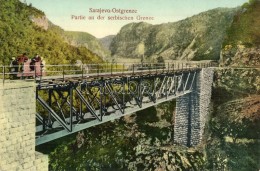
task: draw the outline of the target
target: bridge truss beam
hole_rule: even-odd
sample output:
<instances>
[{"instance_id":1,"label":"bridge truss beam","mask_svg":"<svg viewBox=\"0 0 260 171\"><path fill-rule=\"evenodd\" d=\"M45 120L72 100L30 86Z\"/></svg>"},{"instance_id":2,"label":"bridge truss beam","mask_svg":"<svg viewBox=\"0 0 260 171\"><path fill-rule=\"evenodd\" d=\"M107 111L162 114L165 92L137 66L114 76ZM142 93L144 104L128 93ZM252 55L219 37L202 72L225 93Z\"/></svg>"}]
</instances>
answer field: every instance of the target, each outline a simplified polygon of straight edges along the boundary
<instances>
[{"instance_id":1,"label":"bridge truss beam","mask_svg":"<svg viewBox=\"0 0 260 171\"><path fill-rule=\"evenodd\" d=\"M45 85L43 86L39 85L36 91L37 107L36 146L93 126L119 118L126 115L131 114L144 109L176 98L183 95L191 92L198 69L191 69L184 71L177 71L158 73L154 73L135 75L121 75L91 79L88 78L76 81L71 81Z\"/></svg>"}]
</instances>

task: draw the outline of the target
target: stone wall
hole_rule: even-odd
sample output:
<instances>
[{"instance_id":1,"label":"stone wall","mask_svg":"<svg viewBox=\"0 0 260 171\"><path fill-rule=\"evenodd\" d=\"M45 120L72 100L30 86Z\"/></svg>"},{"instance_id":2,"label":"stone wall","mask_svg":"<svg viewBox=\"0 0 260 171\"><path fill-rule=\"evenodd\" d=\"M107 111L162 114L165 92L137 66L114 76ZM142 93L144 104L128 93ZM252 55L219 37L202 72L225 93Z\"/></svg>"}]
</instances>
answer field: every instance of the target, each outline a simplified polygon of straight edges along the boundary
<instances>
[{"instance_id":1,"label":"stone wall","mask_svg":"<svg viewBox=\"0 0 260 171\"><path fill-rule=\"evenodd\" d=\"M178 144L187 145L187 146L189 145L188 141L188 132L190 131L189 127L190 117L189 107L186 106L189 106L190 97L191 93L184 95L177 98L176 103L176 111L174 129L174 142Z\"/></svg>"},{"instance_id":2,"label":"stone wall","mask_svg":"<svg viewBox=\"0 0 260 171\"><path fill-rule=\"evenodd\" d=\"M174 142L178 144L189 146L196 146L201 142L207 117L209 112L209 106L211 98L211 92L213 80L213 68L206 68L202 69L196 77L192 88L192 92L183 96L178 97L176 101L176 110L174 130Z\"/></svg>"},{"instance_id":3,"label":"stone wall","mask_svg":"<svg viewBox=\"0 0 260 171\"><path fill-rule=\"evenodd\" d=\"M35 115L36 111L35 88L35 84L32 82L19 81L13 81L2 83L0 83L0 170L3 171L23 170L30 171L44 171L48 170L48 157L35 151Z\"/></svg>"},{"instance_id":4,"label":"stone wall","mask_svg":"<svg viewBox=\"0 0 260 171\"><path fill-rule=\"evenodd\" d=\"M200 140L195 144L198 144L202 139L202 138L204 131L205 125L208 120L210 103L211 102L212 88L214 72L214 69L212 68L204 68L206 69L202 69L201 75L200 86L200 105L199 103L200 111L200 115L199 121L201 124L199 134L195 133L193 134L195 135L199 135L199 137L195 139Z\"/></svg>"}]
</instances>

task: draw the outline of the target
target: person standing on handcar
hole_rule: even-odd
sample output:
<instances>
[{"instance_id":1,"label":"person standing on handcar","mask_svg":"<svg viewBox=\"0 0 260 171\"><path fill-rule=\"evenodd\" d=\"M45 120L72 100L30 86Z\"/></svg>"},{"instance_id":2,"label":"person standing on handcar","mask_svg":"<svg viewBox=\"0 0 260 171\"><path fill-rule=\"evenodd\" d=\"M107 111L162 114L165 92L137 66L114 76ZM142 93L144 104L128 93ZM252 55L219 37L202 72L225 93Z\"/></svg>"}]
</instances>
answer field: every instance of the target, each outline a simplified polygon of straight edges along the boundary
<instances>
[{"instance_id":1,"label":"person standing on handcar","mask_svg":"<svg viewBox=\"0 0 260 171\"><path fill-rule=\"evenodd\" d=\"M17 59L14 57L12 57L12 60L10 66L10 72L11 70L10 77L12 79L16 79L17 78L18 68L19 70L19 65Z\"/></svg>"},{"instance_id":2,"label":"person standing on handcar","mask_svg":"<svg viewBox=\"0 0 260 171\"><path fill-rule=\"evenodd\" d=\"M24 53L22 55L17 57L17 59L19 66L19 71L23 71L23 67L24 63L28 61L28 57L26 55L28 54Z\"/></svg>"},{"instance_id":3,"label":"person standing on handcar","mask_svg":"<svg viewBox=\"0 0 260 171\"><path fill-rule=\"evenodd\" d=\"M35 63L37 62L41 62L41 57L37 54L36 53L35 57L32 58L30 64L30 70L33 71L35 70Z\"/></svg>"}]
</instances>

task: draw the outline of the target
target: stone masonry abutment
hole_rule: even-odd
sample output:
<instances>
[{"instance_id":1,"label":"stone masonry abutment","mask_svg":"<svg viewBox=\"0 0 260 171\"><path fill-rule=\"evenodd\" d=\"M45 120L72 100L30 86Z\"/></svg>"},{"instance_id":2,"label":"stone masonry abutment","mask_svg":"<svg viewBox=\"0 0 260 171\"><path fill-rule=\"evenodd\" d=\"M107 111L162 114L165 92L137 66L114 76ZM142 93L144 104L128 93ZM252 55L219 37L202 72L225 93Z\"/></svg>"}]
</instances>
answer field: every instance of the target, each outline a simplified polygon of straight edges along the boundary
<instances>
[{"instance_id":1,"label":"stone masonry abutment","mask_svg":"<svg viewBox=\"0 0 260 171\"><path fill-rule=\"evenodd\" d=\"M18 81L11 81L0 84L0 171L48 171L48 156L47 156L35 151L35 120L36 107L35 92L36 88L34 82L29 82L17 80Z\"/></svg>"},{"instance_id":2,"label":"stone masonry abutment","mask_svg":"<svg viewBox=\"0 0 260 171\"><path fill-rule=\"evenodd\" d=\"M174 129L174 143L189 146L196 146L201 142L204 130L206 119L209 113L209 107L210 103L214 69L212 68L203 68L196 76L195 81L192 88L192 92L185 95L181 96L176 99L176 111Z\"/></svg>"}]
</instances>

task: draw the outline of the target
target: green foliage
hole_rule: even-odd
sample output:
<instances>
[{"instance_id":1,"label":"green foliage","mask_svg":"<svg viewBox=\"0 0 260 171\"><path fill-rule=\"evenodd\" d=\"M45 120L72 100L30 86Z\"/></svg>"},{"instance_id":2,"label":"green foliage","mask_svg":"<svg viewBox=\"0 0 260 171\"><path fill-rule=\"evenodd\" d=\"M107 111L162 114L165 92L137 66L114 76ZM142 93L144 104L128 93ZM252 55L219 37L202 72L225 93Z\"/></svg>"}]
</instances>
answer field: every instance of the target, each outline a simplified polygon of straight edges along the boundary
<instances>
[{"instance_id":1,"label":"green foliage","mask_svg":"<svg viewBox=\"0 0 260 171\"><path fill-rule=\"evenodd\" d=\"M225 93L223 91L230 95L225 98L221 99L225 101L227 99L236 98L245 96L251 94L258 94L260 93L260 89L259 84L260 86L260 81L259 77L260 71L256 69L237 69L233 68L235 69L230 69L216 70L215 75L215 81L214 88L221 91L217 95L218 91L216 91L216 96L214 97L217 97L223 93ZM214 99L217 100L217 98Z\"/></svg>"},{"instance_id":2,"label":"green foliage","mask_svg":"<svg viewBox=\"0 0 260 171\"><path fill-rule=\"evenodd\" d=\"M150 122L150 123L158 121L160 119L157 116L157 112L155 107L151 107L146 109L145 109L141 111L138 111L137 114L137 123L141 124L145 122Z\"/></svg>"},{"instance_id":3,"label":"green foliage","mask_svg":"<svg viewBox=\"0 0 260 171\"><path fill-rule=\"evenodd\" d=\"M173 119L175 118L174 113L175 115L176 101L171 101L173 102L163 103L158 105L157 108L162 109L160 110L164 110L161 112L165 114L161 116L161 119L165 119L168 123L172 123L173 125Z\"/></svg>"},{"instance_id":4,"label":"green foliage","mask_svg":"<svg viewBox=\"0 0 260 171\"><path fill-rule=\"evenodd\" d=\"M258 161L259 161L259 155L260 157L259 149L260 143L256 141L247 143L247 142L234 143L230 142L222 142L222 143L217 140L217 138L215 138L210 142L211 144L207 148L207 170L226 170L235 171L239 170L240 171L255 171L259 169L260 165Z\"/></svg>"},{"instance_id":5,"label":"green foliage","mask_svg":"<svg viewBox=\"0 0 260 171\"><path fill-rule=\"evenodd\" d=\"M105 123L99 126L89 128L84 131L84 144L79 148L76 134L71 135L70 138L65 138L48 143L56 146L49 155L50 161L50 170L60 171L67 170L73 171L80 170L94 171L101 170L108 171L119 170L154 170L160 168L166 164L169 170L202 170L205 162L202 153L194 149L186 150L188 148L172 146L169 138L167 142L162 135L169 132L168 126L164 126L163 128L155 126L157 124L161 122L165 119L170 122L172 122L172 115L175 107L173 102L169 102L158 105L157 109L153 108L147 109L131 116L110 122ZM162 143L166 146L157 146ZM45 149L45 145L41 147ZM169 107L166 110L165 107Z\"/></svg>"},{"instance_id":6,"label":"green foliage","mask_svg":"<svg viewBox=\"0 0 260 171\"><path fill-rule=\"evenodd\" d=\"M133 148L135 144L135 139L127 137L127 134L124 133L129 129L123 126L121 120L121 124L117 125L118 121L113 122L115 123L110 122L106 123L101 126L92 127L85 131L85 141L84 145L80 148L77 147L77 141L71 141L58 146L50 155L50 170L60 171L67 170L107 170L115 168L119 170L126 166L125 160L129 157L133 155Z\"/></svg>"},{"instance_id":7,"label":"green foliage","mask_svg":"<svg viewBox=\"0 0 260 171\"><path fill-rule=\"evenodd\" d=\"M213 110L212 117L209 123L209 132L210 136L207 137L206 154L207 152L207 170L229 170L234 171L238 170L245 171L254 171L260 168L259 159L260 155L259 144L260 131L259 126L260 122L259 107L259 90L258 86L260 82L256 79L259 74L259 70L247 69L242 69L238 70L234 69L224 69L222 70L216 70L215 79L213 89Z\"/></svg>"},{"instance_id":8,"label":"green foliage","mask_svg":"<svg viewBox=\"0 0 260 171\"><path fill-rule=\"evenodd\" d=\"M90 63L101 62L100 58L84 47L77 48L72 46L65 42L61 35L59 34L62 30L58 31L57 27L51 26L47 31L32 22L31 18L35 18L44 16L44 12L37 10L37 9L22 3L18 0L14 0L6 1L1 0L0 7L0 64L9 64L12 56L17 56L25 52L29 53L29 57L33 57L37 52L41 56L45 58L47 64L70 64L74 63L78 59L85 63Z\"/></svg>"},{"instance_id":9,"label":"green foliage","mask_svg":"<svg viewBox=\"0 0 260 171\"><path fill-rule=\"evenodd\" d=\"M151 141L154 142L156 138L161 139L159 140L166 139L167 137L167 132L166 134L163 132L167 131L165 132L169 131L168 128L160 129L157 128L149 124L152 124L158 122L160 118L157 116L157 112L155 107L151 107L146 109L145 109L141 111L138 111L136 117L136 122L139 128L140 133L141 132L145 132L144 133L153 140Z\"/></svg>"},{"instance_id":10,"label":"green foliage","mask_svg":"<svg viewBox=\"0 0 260 171\"><path fill-rule=\"evenodd\" d=\"M158 56L160 57L157 57L157 63L165 63L165 62L162 56Z\"/></svg>"},{"instance_id":11,"label":"green foliage","mask_svg":"<svg viewBox=\"0 0 260 171\"><path fill-rule=\"evenodd\" d=\"M260 45L260 34L259 30L260 26L260 1L256 0L250 0L250 2L249 3L245 3L235 16L233 22L231 26L227 31L227 35L223 44L223 47L227 46L225 45L230 45L235 46L238 44L242 44L247 46L248 47L256 46Z\"/></svg>"}]
</instances>

